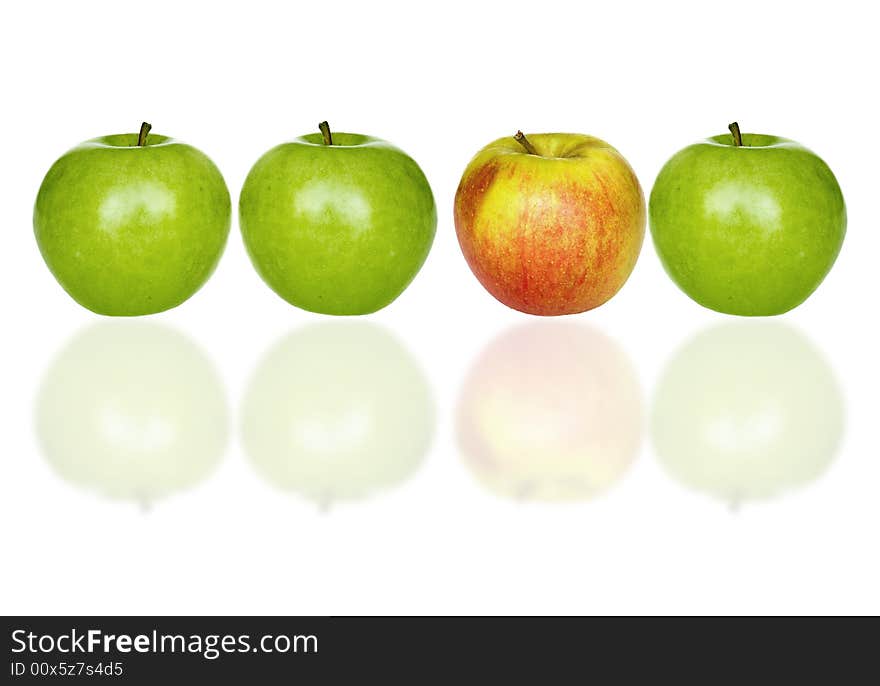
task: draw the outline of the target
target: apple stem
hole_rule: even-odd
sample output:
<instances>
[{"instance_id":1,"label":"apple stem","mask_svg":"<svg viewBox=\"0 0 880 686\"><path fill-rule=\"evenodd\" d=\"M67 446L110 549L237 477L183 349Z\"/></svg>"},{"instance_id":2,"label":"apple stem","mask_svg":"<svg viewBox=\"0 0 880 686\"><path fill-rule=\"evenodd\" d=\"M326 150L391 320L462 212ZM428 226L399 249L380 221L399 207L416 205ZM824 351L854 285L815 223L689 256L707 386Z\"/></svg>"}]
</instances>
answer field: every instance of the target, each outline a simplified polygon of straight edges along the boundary
<instances>
[{"instance_id":1,"label":"apple stem","mask_svg":"<svg viewBox=\"0 0 880 686\"><path fill-rule=\"evenodd\" d=\"M318 126L322 134L323 138L323 143L328 146L333 145L332 136L329 125L327 121L322 121Z\"/></svg>"},{"instance_id":2,"label":"apple stem","mask_svg":"<svg viewBox=\"0 0 880 686\"><path fill-rule=\"evenodd\" d=\"M742 137L739 126L737 122L732 122L728 127L732 135L735 148L736 147L741 147L743 144Z\"/></svg>"},{"instance_id":3,"label":"apple stem","mask_svg":"<svg viewBox=\"0 0 880 686\"><path fill-rule=\"evenodd\" d=\"M145 146L148 134L152 127L150 123L144 122L141 125L137 141L137 146L141 147Z\"/></svg>"},{"instance_id":4,"label":"apple stem","mask_svg":"<svg viewBox=\"0 0 880 686\"><path fill-rule=\"evenodd\" d=\"M537 151L531 143L525 136L522 131L517 131L514 138L526 151L529 155L538 155Z\"/></svg>"}]
</instances>

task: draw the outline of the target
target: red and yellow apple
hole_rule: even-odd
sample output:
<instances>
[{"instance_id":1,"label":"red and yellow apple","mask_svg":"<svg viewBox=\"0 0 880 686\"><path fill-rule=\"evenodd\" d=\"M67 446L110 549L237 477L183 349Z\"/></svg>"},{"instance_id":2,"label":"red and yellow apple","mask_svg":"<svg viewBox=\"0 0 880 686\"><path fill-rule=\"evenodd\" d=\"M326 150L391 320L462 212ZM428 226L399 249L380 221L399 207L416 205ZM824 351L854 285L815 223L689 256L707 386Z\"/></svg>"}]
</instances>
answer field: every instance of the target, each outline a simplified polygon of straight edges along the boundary
<instances>
[{"instance_id":1,"label":"red and yellow apple","mask_svg":"<svg viewBox=\"0 0 880 686\"><path fill-rule=\"evenodd\" d=\"M596 137L578 134L518 134L500 139L483 148L467 166L456 193L454 211L456 231L463 254L475 276L496 299L513 308L534 315L558 315L584 312L605 303L621 288L634 268L644 238L646 219L644 195L632 168L616 149Z\"/></svg>"}]
</instances>

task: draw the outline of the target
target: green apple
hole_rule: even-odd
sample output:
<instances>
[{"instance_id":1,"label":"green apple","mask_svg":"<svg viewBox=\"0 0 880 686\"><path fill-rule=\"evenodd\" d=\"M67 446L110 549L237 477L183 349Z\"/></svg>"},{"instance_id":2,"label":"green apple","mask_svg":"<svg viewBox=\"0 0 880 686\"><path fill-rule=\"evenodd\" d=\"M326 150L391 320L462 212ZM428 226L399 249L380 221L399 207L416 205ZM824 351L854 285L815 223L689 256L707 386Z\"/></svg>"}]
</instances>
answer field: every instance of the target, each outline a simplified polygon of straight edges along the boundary
<instances>
[{"instance_id":1,"label":"green apple","mask_svg":"<svg viewBox=\"0 0 880 686\"><path fill-rule=\"evenodd\" d=\"M651 231L656 250L668 274L682 290L701 305L723 313L742 315L776 315L792 309L808 298L828 274L840 250L846 230L846 210L841 190L830 168L816 154L791 140L769 135L741 134L736 123L730 125L731 134L719 135L690 146L675 154L660 171L651 193L649 209Z\"/></svg>"},{"instance_id":2,"label":"green apple","mask_svg":"<svg viewBox=\"0 0 880 686\"><path fill-rule=\"evenodd\" d=\"M65 480L113 499L135 500L146 506L173 492L192 487L215 469L226 447L228 431L228 412L224 389L215 369L195 344L175 330L148 321L100 321L74 337L50 366L41 387L36 406L37 435L46 459Z\"/></svg>"},{"instance_id":3,"label":"green apple","mask_svg":"<svg viewBox=\"0 0 880 686\"><path fill-rule=\"evenodd\" d=\"M149 125L144 123L139 134L121 134L92 139L72 149L55 162L41 183L34 210L34 233L45 262L63 288L80 304L98 314L128 316L152 314L172 308L188 299L206 282L220 260L229 232L231 211L229 194L221 174L209 158L195 148L167 137L149 133Z\"/></svg>"},{"instance_id":4,"label":"green apple","mask_svg":"<svg viewBox=\"0 0 880 686\"><path fill-rule=\"evenodd\" d=\"M388 305L404 291L424 263L433 242L437 219L434 197L424 174L414 160L387 142L360 134L332 133L323 121L320 134L310 134L275 147L260 158L249 172L240 195L240 224L245 246L258 273L277 294L297 307L324 314L351 315L371 313Z\"/></svg>"},{"instance_id":5,"label":"green apple","mask_svg":"<svg viewBox=\"0 0 880 686\"><path fill-rule=\"evenodd\" d=\"M844 419L842 393L827 361L805 337L779 320L726 322L700 333L677 352L661 374L653 403L653 440L656 453L666 470L683 484L718 497L734 505L747 501L767 499L817 479L834 459L842 435Z\"/></svg>"},{"instance_id":6,"label":"green apple","mask_svg":"<svg viewBox=\"0 0 880 686\"><path fill-rule=\"evenodd\" d=\"M242 435L245 450L255 467L265 478L282 489L296 492L326 507L335 502L362 498L398 483L410 476L420 465L430 445L434 424L434 407L429 386L419 366L405 348L381 327L362 320L320 322L294 331L270 351L258 367L245 392L242 407Z\"/></svg>"},{"instance_id":7,"label":"green apple","mask_svg":"<svg viewBox=\"0 0 880 686\"><path fill-rule=\"evenodd\" d=\"M541 501L571 501L592 499L618 483L638 455L643 435L643 401L638 379L627 355L613 340L596 330L571 321L535 321L504 332L485 348L467 376L458 405L456 426L459 444L466 464L482 484L495 493L518 500Z\"/></svg>"}]
</instances>

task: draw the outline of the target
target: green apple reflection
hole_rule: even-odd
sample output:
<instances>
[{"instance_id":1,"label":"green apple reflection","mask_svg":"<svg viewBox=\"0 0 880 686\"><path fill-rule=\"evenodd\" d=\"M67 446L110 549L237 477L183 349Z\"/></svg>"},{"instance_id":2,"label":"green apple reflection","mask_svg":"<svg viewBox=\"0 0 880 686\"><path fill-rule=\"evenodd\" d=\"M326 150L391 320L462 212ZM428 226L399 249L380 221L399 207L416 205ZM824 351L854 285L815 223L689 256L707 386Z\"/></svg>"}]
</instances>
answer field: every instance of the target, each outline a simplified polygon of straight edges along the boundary
<instances>
[{"instance_id":1,"label":"green apple reflection","mask_svg":"<svg viewBox=\"0 0 880 686\"><path fill-rule=\"evenodd\" d=\"M279 488L297 493L327 507L334 502L359 499L402 482L417 470L430 446L435 420L434 406L427 380L409 352L383 327L364 321L334 321L308 325L291 333L274 347L260 363L245 393L242 411L242 433L245 451L260 474Z\"/></svg>"},{"instance_id":2,"label":"green apple reflection","mask_svg":"<svg viewBox=\"0 0 880 686\"><path fill-rule=\"evenodd\" d=\"M135 500L146 506L173 492L189 488L210 474L222 457L228 439L228 410L223 386L215 369L195 343L173 329L147 321L120 320L98 322L75 336L48 369L36 402L37 435L46 459L63 479L112 499Z\"/></svg>"},{"instance_id":3,"label":"green apple reflection","mask_svg":"<svg viewBox=\"0 0 880 686\"><path fill-rule=\"evenodd\" d=\"M492 341L478 358L465 381L457 410L457 434L465 462L482 484L495 493L520 500L553 501L588 500L607 490L623 476L639 452L642 438L643 408L640 387L631 363L621 348L604 334L575 322L537 321L508 330Z\"/></svg>"},{"instance_id":4,"label":"green apple reflection","mask_svg":"<svg viewBox=\"0 0 880 686\"><path fill-rule=\"evenodd\" d=\"M743 321L725 323L705 330L683 346L669 362L659 382L654 401L652 428L656 453L668 472L687 486L716 496L735 505L742 502L768 499L817 479L834 459L843 430L844 412L841 392L830 366L817 349L799 332L780 321Z\"/></svg>"}]
</instances>

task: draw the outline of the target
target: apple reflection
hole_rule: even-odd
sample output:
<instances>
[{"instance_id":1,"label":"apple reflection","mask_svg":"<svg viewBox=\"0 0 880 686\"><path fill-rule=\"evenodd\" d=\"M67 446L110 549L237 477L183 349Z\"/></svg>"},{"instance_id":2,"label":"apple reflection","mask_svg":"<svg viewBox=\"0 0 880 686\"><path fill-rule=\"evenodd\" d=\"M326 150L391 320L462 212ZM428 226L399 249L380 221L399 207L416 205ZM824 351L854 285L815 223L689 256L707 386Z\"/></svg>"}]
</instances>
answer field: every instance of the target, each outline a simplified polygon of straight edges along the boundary
<instances>
[{"instance_id":1,"label":"apple reflection","mask_svg":"<svg viewBox=\"0 0 880 686\"><path fill-rule=\"evenodd\" d=\"M227 445L229 418L224 389L218 374L199 347L178 331L152 322L128 320L113 320L96 323L75 336L48 368L36 402L36 429L43 454L56 472L67 481L111 499L132 500L146 506L172 493L189 488L208 476L218 464Z\"/></svg>"},{"instance_id":2,"label":"apple reflection","mask_svg":"<svg viewBox=\"0 0 880 686\"><path fill-rule=\"evenodd\" d=\"M428 382L412 355L386 329L364 320L320 322L295 330L269 351L254 373L244 396L242 415L242 434L245 451L260 474L277 487L311 499L326 509L333 503L360 499L403 482L419 468L430 446L435 422L435 410Z\"/></svg>"},{"instance_id":3,"label":"apple reflection","mask_svg":"<svg viewBox=\"0 0 880 686\"><path fill-rule=\"evenodd\" d=\"M654 401L652 427L655 450L663 466L673 477L693 489L714 495L736 506L743 502L769 499L818 479L833 461L842 435L844 418L842 393L826 359L799 331L779 321L743 321L725 323L705 330L683 346L669 362L659 382Z\"/></svg>"},{"instance_id":4,"label":"apple reflection","mask_svg":"<svg viewBox=\"0 0 880 686\"><path fill-rule=\"evenodd\" d=\"M489 491L518 500L553 501L588 500L607 490L622 477L636 457L642 441L643 407L640 387L629 358L613 340L598 331L575 322L539 321L515 327L492 341L479 357L464 382L457 413L457 434L465 462L477 478Z\"/></svg>"}]
</instances>

